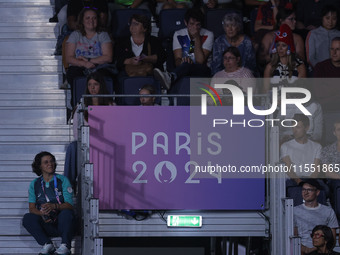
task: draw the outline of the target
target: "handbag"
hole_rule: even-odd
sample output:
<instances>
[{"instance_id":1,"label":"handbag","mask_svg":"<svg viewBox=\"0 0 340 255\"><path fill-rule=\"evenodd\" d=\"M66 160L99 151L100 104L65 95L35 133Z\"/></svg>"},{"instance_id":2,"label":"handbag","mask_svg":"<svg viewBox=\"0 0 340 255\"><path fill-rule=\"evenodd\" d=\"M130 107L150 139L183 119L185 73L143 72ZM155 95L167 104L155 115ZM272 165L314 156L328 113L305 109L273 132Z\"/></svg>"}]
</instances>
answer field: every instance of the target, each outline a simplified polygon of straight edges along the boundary
<instances>
[{"instance_id":1,"label":"handbag","mask_svg":"<svg viewBox=\"0 0 340 255\"><path fill-rule=\"evenodd\" d=\"M129 77L138 76L147 76L152 74L153 70L153 64L145 62L142 61L142 63L138 65L126 64L125 66L125 70L127 74ZM149 42L148 45L148 56L151 55L151 46Z\"/></svg>"}]
</instances>

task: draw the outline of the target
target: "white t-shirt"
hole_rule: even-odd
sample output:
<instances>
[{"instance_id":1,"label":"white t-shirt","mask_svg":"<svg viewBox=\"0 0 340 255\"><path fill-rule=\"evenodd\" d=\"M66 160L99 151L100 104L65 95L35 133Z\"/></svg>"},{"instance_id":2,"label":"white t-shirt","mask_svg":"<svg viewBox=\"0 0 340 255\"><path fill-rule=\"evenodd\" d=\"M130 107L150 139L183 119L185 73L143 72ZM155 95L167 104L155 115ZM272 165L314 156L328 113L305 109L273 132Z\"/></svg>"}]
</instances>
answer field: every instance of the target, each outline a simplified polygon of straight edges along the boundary
<instances>
[{"instance_id":1,"label":"white t-shirt","mask_svg":"<svg viewBox=\"0 0 340 255\"><path fill-rule=\"evenodd\" d=\"M281 145L280 156L281 159L287 156L291 159L292 164L296 166L296 172L295 172L298 177L306 177L311 175L313 173L310 171L304 172L304 164L309 164L310 168L310 164L314 164L314 159L321 159L321 152L322 148L321 145L308 139L305 144L300 144L293 139ZM303 166L301 169L300 166Z\"/></svg>"},{"instance_id":2,"label":"white t-shirt","mask_svg":"<svg viewBox=\"0 0 340 255\"><path fill-rule=\"evenodd\" d=\"M175 32L173 38L173 50L182 49L182 57L190 57L195 64L194 48L193 44L190 39L187 28L183 28ZM202 48L208 50L208 51L212 51L213 42L214 40L214 36L212 32L202 28L200 31L202 46Z\"/></svg>"}]
</instances>

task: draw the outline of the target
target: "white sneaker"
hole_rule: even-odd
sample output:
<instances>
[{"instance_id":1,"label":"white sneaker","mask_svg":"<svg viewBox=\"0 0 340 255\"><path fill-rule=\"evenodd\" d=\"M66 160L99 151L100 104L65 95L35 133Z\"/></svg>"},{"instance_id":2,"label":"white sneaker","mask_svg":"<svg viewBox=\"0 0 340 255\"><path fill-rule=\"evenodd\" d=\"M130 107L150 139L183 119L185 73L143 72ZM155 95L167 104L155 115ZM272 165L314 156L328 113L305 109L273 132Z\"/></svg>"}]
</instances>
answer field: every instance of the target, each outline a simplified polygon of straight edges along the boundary
<instances>
[{"instance_id":1,"label":"white sneaker","mask_svg":"<svg viewBox=\"0 0 340 255\"><path fill-rule=\"evenodd\" d=\"M154 76L156 80L160 81L162 87L167 89L168 90L170 89L171 85L171 77L170 73L166 72L162 72L160 69L156 68L153 71Z\"/></svg>"},{"instance_id":2,"label":"white sneaker","mask_svg":"<svg viewBox=\"0 0 340 255\"><path fill-rule=\"evenodd\" d=\"M52 245L54 244L45 244L42 248L39 254L40 255L49 255L54 253L55 249L56 248Z\"/></svg>"},{"instance_id":3,"label":"white sneaker","mask_svg":"<svg viewBox=\"0 0 340 255\"><path fill-rule=\"evenodd\" d=\"M70 254L70 250L67 248L66 244L62 243L58 249L56 250L55 254L59 254L68 255Z\"/></svg>"}]
</instances>

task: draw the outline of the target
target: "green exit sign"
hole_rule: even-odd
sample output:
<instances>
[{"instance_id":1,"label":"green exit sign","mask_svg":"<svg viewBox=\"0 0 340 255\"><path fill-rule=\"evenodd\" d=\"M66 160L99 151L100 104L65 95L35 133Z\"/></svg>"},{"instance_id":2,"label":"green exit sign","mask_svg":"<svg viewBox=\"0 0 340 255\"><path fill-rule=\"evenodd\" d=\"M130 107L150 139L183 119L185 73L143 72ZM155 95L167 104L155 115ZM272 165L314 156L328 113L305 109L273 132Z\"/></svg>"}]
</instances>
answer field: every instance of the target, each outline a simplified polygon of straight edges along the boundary
<instances>
[{"instance_id":1,"label":"green exit sign","mask_svg":"<svg viewBox=\"0 0 340 255\"><path fill-rule=\"evenodd\" d=\"M167 226L170 227L201 227L202 225L202 216L192 215L168 215L167 220Z\"/></svg>"}]
</instances>

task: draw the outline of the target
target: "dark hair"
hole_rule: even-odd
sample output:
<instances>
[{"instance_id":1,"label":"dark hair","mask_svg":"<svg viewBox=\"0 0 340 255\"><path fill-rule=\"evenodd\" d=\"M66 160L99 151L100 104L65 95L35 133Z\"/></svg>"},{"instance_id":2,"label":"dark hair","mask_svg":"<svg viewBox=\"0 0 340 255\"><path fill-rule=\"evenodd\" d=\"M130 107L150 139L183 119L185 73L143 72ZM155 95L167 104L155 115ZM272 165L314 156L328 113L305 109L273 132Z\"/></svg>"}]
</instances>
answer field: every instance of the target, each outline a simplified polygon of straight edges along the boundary
<instances>
[{"instance_id":1,"label":"dark hair","mask_svg":"<svg viewBox=\"0 0 340 255\"><path fill-rule=\"evenodd\" d=\"M150 84L145 84L145 85L141 87L139 91L144 90L145 90L149 91L150 95L156 94L156 91L154 86Z\"/></svg>"},{"instance_id":2,"label":"dark hair","mask_svg":"<svg viewBox=\"0 0 340 255\"><path fill-rule=\"evenodd\" d=\"M242 64L241 55L239 49L237 47L231 46L232 47L228 47L223 53L222 56L224 57L225 54L229 52L229 53L233 54L236 58L240 58L238 62L238 66L241 66Z\"/></svg>"},{"instance_id":3,"label":"dark hair","mask_svg":"<svg viewBox=\"0 0 340 255\"><path fill-rule=\"evenodd\" d=\"M279 9L278 7L278 12L276 16L276 29L279 29L280 26L282 21L289 17L291 15L295 13L295 10L291 8L284 8L280 7Z\"/></svg>"},{"instance_id":4,"label":"dark hair","mask_svg":"<svg viewBox=\"0 0 340 255\"><path fill-rule=\"evenodd\" d=\"M331 44L332 43L336 41L339 41L340 43L340 37L338 36L339 37L335 37L331 40Z\"/></svg>"},{"instance_id":5,"label":"dark hair","mask_svg":"<svg viewBox=\"0 0 340 255\"><path fill-rule=\"evenodd\" d=\"M98 10L97 10L93 8L83 8L81 12L79 13L77 21L77 26L78 29L84 37L86 34L85 29L83 24L83 20L86 12L91 11L95 12L97 19L97 23L96 32L101 32L102 30L100 20L99 14Z\"/></svg>"},{"instance_id":6,"label":"dark hair","mask_svg":"<svg viewBox=\"0 0 340 255\"><path fill-rule=\"evenodd\" d=\"M44 156L51 156L53 160L55 163L55 167L54 171L56 169L57 165L55 156L49 152L45 151L41 151L43 152L38 153L35 157L31 166L34 173L38 176L42 175L41 166L41 161Z\"/></svg>"},{"instance_id":7,"label":"dark hair","mask_svg":"<svg viewBox=\"0 0 340 255\"><path fill-rule=\"evenodd\" d=\"M130 17L129 24L133 23L132 22L132 18L133 19L142 24L143 28L146 29L146 32L145 32L148 36L151 32L151 23L150 18L145 15L138 14L134 14Z\"/></svg>"},{"instance_id":8,"label":"dark hair","mask_svg":"<svg viewBox=\"0 0 340 255\"><path fill-rule=\"evenodd\" d=\"M202 27L204 23L204 15L200 9L196 8L190 8L192 9L188 9L185 14L184 19L186 22L187 23L189 22L190 18L191 18L201 23Z\"/></svg>"},{"instance_id":9,"label":"dark hair","mask_svg":"<svg viewBox=\"0 0 340 255\"><path fill-rule=\"evenodd\" d=\"M333 248L335 244L335 242L333 234L331 228L325 225L318 225L314 227L312 231L312 236L316 231L321 230L323 232L324 238L326 242L326 248L329 250L327 251L332 251Z\"/></svg>"},{"instance_id":10,"label":"dark hair","mask_svg":"<svg viewBox=\"0 0 340 255\"><path fill-rule=\"evenodd\" d=\"M321 12L321 16L322 18L328 14L329 12L338 14L338 8L337 10L336 6L332 5L326 5L322 8Z\"/></svg>"},{"instance_id":11,"label":"dark hair","mask_svg":"<svg viewBox=\"0 0 340 255\"><path fill-rule=\"evenodd\" d=\"M295 114L293 118L295 120L298 122L301 121L303 123L304 127L308 127L310 125L310 121L308 117L306 115L302 114Z\"/></svg>"},{"instance_id":12,"label":"dark hair","mask_svg":"<svg viewBox=\"0 0 340 255\"><path fill-rule=\"evenodd\" d=\"M105 81L102 75L98 72L94 72L87 76L86 87L85 93L86 95L90 95L90 92L88 88L88 82L92 79L99 83L100 87L99 92L100 95L104 95L109 94ZM108 97L99 97L98 100L99 105L109 105L113 103L113 102L112 98ZM84 103L86 107L92 104L92 97L85 97L84 99ZM85 111L84 113L84 117L87 122L88 120L88 111Z\"/></svg>"}]
</instances>

